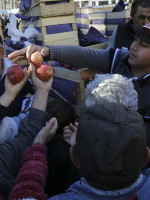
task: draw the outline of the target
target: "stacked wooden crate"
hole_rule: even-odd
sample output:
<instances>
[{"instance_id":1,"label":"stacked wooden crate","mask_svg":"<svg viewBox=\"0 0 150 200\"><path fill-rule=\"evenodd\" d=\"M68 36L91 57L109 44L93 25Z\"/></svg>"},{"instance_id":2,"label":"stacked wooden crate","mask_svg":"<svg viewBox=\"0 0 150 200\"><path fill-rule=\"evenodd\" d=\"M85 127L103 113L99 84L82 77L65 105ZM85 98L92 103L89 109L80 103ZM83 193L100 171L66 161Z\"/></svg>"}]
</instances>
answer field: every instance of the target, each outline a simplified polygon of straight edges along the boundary
<instances>
[{"instance_id":1,"label":"stacked wooden crate","mask_svg":"<svg viewBox=\"0 0 150 200\"><path fill-rule=\"evenodd\" d=\"M114 28L120 24L125 23L130 19L130 9L127 9L121 12L111 12L114 6L110 5L105 6L101 8L77 8L76 11L76 17L77 25L81 30L84 33L82 34L86 34L87 33L91 26L97 29L98 30L105 36L109 39L113 32Z\"/></svg>"},{"instance_id":2,"label":"stacked wooden crate","mask_svg":"<svg viewBox=\"0 0 150 200\"><path fill-rule=\"evenodd\" d=\"M42 42L41 45L45 44L46 45L79 45L77 29L76 25L75 12L75 5L73 0L64 1L60 0L32 0L30 8L21 14L28 17L39 17L38 20L35 20L35 27L41 32L37 37L36 41ZM23 19L20 24L20 28L23 28L28 27L29 23L26 23Z\"/></svg>"},{"instance_id":3,"label":"stacked wooden crate","mask_svg":"<svg viewBox=\"0 0 150 200\"><path fill-rule=\"evenodd\" d=\"M111 5L104 5L103 7L89 8L76 8L76 17L77 27L79 27L84 34L86 34L91 26L92 22L92 19L89 18L90 14L99 13L99 12L103 12L105 13L107 11L112 10L113 6ZM104 30L104 27L103 28Z\"/></svg>"},{"instance_id":4,"label":"stacked wooden crate","mask_svg":"<svg viewBox=\"0 0 150 200\"><path fill-rule=\"evenodd\" d=\"M121 12L109 12L99 13L95 13L89 14L89 18L91 21L91 25L89 25L94 27L102 33L105 32L105 36L109 39L111 36L114 29L120 24L127 23L129 21L130 17L130 12L129 10L125 10Z\"/></svg>"}]
</instances>

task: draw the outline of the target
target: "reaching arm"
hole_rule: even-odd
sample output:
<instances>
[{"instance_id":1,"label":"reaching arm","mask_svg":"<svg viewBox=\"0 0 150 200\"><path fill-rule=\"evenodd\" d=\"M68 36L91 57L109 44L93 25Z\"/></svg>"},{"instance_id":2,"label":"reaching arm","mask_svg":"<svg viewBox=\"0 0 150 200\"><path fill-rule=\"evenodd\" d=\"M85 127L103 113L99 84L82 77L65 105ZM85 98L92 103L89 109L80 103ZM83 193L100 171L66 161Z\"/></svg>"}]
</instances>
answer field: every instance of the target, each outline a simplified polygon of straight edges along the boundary
<instances>
[{"instance_id":1,"label":"reaching arm","mask_svg":"<svg viewBox=\"0 0 150 200\"><path fill-rule=\"evenodd\" d=\"M13 189L12 189L9 197L8 200L12 200L18 198L20 199L27 198L31 197L36 199L45 200L47 199L47 196L44 191L44 187L46 180L47 168L46 149L44 144L46 144L54 135L58 126L57 123L57 119L53 118L47 122L46 126L42 128L36 137L32 146L27 149L23 156L22 162Z\"/></svg>"},{"instance_id":2,"label":"reaching arm","mask_svg":"<svg viewBox=\"0 0 150 200\"><path fill-rule=\"evenodd\" d=\"M13 62L16 62L16 60L21 59L26 57L30 62L30 60L31 54L36 51L40 51L43 56L43 57L47 57L48 59L65 63L75 66L78 66L84 68L89 68L94 70L98 70L105 73L109 72L109 68L110 52L109 50L91 49L85 47L66 45L68 46L62 45L64 46L55 46L43 47L35 45L31 45L29 46L16 52L10 53L9 58L13 59Z\"/></svg>"}]
</instances>

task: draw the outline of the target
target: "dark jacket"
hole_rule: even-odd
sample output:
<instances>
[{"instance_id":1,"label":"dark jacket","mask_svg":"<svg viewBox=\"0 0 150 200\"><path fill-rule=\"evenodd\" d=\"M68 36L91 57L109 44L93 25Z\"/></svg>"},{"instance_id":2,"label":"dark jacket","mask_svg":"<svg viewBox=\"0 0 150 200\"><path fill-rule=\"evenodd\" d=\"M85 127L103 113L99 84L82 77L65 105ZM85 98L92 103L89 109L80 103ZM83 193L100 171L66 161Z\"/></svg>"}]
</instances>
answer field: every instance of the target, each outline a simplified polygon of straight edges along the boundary
<instances>
[{"instance_id":1,"label":"dark jacket","mask_svg":"<svg viewBox=\"0 0 150 200\"><path fill-rule=\"evenodd\" d=\"M14 139L10 140L8 140L0 145L0 194L6 198L7 198L8 195L14 183L14 181L18 172L20 162L22 157L22 153L26 150L27 147L31 145L38 132L40 131L44 124L46 113L40 110L35 109L31 108L30 112L27 118L26 118L21 121L19 129L18 134Z\"/></svg>"},{"instance_id":2,"label":"dark jacket","mask_svg":"<svg viewBox=\"0 0 150 200\"><path fill-rule=\"evenodd\" d=\"M115 48L119 48L122 49L120 48L125 47L129 49L130 49L130 47L132 43L134 40L134 35L130 32L128 30L128 26L133 24L132 20L129 21L131 22L124 24L118 25L116 34L115 43Z\"/></svg>"}]
</instances>

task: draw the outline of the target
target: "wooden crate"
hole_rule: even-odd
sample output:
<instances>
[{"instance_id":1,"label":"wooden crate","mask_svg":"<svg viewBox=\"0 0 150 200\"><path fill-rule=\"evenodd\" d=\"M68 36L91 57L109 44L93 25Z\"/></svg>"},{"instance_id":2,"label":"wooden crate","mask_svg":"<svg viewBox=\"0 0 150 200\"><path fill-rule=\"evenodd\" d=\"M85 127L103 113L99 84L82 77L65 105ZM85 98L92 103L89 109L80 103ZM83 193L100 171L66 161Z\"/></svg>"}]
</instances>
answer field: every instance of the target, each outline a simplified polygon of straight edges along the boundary
<instances>
[{"instance_id":1,"label":"wooden crate","mask_svg":"<svg viewBox=\"0 0 150 200\"><path fill-rule=\"evenodd\" d=\"M79 27L83 33L84 34L86 34L91 26L93 25L91 25L92 23L92 19L89 18L89 15L94 13L105 12L109 10L112 10L113 6L111 5L107 5L102 7L96 8L76 8L76 15L75 13L76 17L77 27ZM100 28L103 29L107 27L105 27ZM96 26L95 27L96 29Z\"/></svg>"},{"instance_id":2,"label":"wooden crate","mask_svg":"<svg viewBox=\"0 0 150 200\"><path fill-rule=\"evenodd\" d=\"M115 28L116 27L120 24L125 23L130 19L130 11L128 10L124 10L126 11L118 12L109 12L99 13L95 13L89 14L89 19L92 20L92 24L89 26L93 26L94 27L101 32L104 31L105 31L105 35L108 39L110 38L112 33ZM103 18L104 22L103 25L102 22L99 20L102 20ZM107 33L110 32L110 34Z\"/></svg>"},{"instance_id":3,"label":"wooden crate","mask_svg":"<svg viewBox=\"0 0 150 200\"><path fill-rule=\"evenodd\" d=\"M23 15L28 16L35 16L46 17L55 16L66 15L70 15L75 13L75 5L73 0L66 1L66 2L63 0L32 0L32 2L30 8L23 12L22 13ZM49 4L50 3L52 4Z\"/></svg>"},{"instance_id":4,"label":"wooden crate","mask_svg":"<svg viewBox=\"0 0 150 200\"><path fill-rule=\"evenodd\" d=\"M79 42L77 29L76 24L76 20L74 15L70 15L66 16L60 16L44 18L40 18L39 20L35 21L35 28L39 28L41 29L41 33L36 37L36 41L40 41L45 45L79 45ZM47 31L47 27L51 28L52 29L57 26L61 25L69 26L69 31L60 32L56 32L52 34L49 34ZM28 27L29 23L24 23L26 22L22 20L20 23L20 24L21 29L25 29L23 28Z\"/></svg>"}]
</instances>

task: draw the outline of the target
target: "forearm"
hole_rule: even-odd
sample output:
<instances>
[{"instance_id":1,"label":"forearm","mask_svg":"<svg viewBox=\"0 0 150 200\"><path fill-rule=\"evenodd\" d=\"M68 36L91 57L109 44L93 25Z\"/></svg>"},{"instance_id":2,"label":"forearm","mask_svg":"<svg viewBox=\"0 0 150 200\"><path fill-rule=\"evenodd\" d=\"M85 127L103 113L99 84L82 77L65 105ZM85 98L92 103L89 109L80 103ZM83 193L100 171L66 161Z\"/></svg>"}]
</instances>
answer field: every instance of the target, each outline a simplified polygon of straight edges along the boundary
<instances>
[{"instance_id":1,"label":"forearm","mask_svg":"<svg viewBox=\"0 0 150 200\"><path fill-rule=\"evenodd\" d=\"M50 59L52 60L61 62L73 65L74 66L78 66L84 68L89 68L95 70L97 70L108 73L107 72L109 71L109 50L90 49L85 47L73 46L50 46Z\"/></svg>"},{"instance_id":2,"label":"forearm","mask_svg":"<svg viewBox=\"0 0 150 200\"><path fill-rule=\"evenodd\" d=\"M44 111L46 111L47 102L49 91L45 91L40 89L41 90L35 90L35 92L33 100L31 107L37 109Z\"/></svg>"},{"instance_id":3,"label":"forearm","mask_svg":"<svg viewBox=\"0 0 150 200\"><path fill-rule=\"evenodd\" d=\"M2 106L9 107L10 104L14 101L15 97L14 97L8 93L7 92L3 92L5 93L0 97L0 103Z\"/></svg>"}]
</instances>

